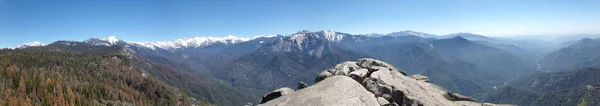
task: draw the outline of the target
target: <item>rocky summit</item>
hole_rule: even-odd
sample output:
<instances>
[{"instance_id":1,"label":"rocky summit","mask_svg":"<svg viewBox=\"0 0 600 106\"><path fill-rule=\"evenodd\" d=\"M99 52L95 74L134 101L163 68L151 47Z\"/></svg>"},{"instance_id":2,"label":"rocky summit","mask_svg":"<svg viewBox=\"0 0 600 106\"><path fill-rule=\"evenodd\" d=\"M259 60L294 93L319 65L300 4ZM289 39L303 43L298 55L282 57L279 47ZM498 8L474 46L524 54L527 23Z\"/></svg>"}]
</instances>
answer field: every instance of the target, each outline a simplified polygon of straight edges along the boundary
<instances>
[{"instance_id":1,"label":"rocky summit","mask_svg":"<svg viewBox=\"0 0 600 106\"><path fill-rule=\"evenodd\" d=\"M294 91L288 88L281 88L265 95L260 106L294 106L298 105L319 106L497 106L500 104L484 103L478 102L472 98L448 91L436 85L429 83L429 79L425 76L421 75L406 76L404 72L383 61L367 58L363 58L355 62L350 61L337 64L334 68L323 70L315 79L316 84Z\"/></svg>"}]
</instances>

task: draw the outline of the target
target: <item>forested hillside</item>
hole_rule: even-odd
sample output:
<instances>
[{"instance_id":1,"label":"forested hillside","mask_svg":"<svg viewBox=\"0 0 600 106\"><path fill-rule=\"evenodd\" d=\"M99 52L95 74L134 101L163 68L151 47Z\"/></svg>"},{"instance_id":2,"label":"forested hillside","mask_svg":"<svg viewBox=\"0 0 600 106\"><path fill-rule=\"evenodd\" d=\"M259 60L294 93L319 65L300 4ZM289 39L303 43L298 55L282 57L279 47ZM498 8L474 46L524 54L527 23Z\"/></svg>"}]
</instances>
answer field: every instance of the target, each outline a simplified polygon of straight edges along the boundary
<instances>
[{"instance_id":1,"label":"forested hillside","mask_svg":"<svg viewBox=\"0 0 600 106\"><path fill-rule=\"evenodd\" d=\"M580 106L595 106L600 105L600 96L596 94L600 93L600 86L599 88L600 77L596 77L600 74L600 69L596 68L585 68L576 70L550 73L540 72L536 73L533 75L516 80L506 87L491 93L485 98L482 99L487 102L500 103L506 103L530 106L566 106L578 104Z\"/></svg>"},{"instance_id":2,"label":"forested hillside","mask_svg":"<svg viewBox=\"0 0 600 106\"><path fill-rule=\"evenodd\" d=\"M161 81L147 74L146 70L141 70L145 66L139 66L132 62L132 55L118 46L102 47L96 46L82 45L74 46L68 50L64 48L66 42L59 42L48 46L14 50L6 49L0 50L0 93L0 105L16 106L41 105L79 106L84 105L137 105L141 106L146 105L210 105L206 102L198 101L165 84ZM160 70L150 66L145 68Z\"/></svg>"}]
</instances>

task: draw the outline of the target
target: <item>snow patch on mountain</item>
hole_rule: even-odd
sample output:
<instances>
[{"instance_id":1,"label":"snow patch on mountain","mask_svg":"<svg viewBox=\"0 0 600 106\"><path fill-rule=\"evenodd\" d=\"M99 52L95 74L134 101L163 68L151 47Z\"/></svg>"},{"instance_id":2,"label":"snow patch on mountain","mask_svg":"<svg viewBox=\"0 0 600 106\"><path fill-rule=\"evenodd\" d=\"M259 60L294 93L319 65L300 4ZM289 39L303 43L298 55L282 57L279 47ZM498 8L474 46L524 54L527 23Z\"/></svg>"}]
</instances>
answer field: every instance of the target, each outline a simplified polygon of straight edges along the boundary
<instances>
[{"instance_id":1,"label":"snow patch on mountain","mask_svg":"<svg viewBox=\"0 0 600 106\"><path fill-rule=\"evenodd\" d=\"M344 37L344 35L336 33L336 32L328 30L324 30L320 32L324 33L325 38L326 38L330 41L338 42L342 40Z\"/></svg>"},{"instance_id":2,"label":"snow patch on mountain","mask_svg":"<svg viewBox=\"0 0 600 106\"><path fill-rule=\"evenodd\" d=\"M419 32L410 30L407 30L403 31L388 33L376 33L362 34L360 35L373 37L388 36L416 36L424 38L434 38L439 36L437 35L427 33Z\"/></svg>"},{"instance_id":3,"label":"snow patch on mountain","mask_svg":"<svg viewBox=\"0 0 600 106\"><path fill-rule=\"evenodd\" d=\"M398 33L405 35L410 35L422 37L432 37L432 35L430 34L419 32L408 30L399 32Z\"/></svg>"},{"instance_id":4,"label":"snow patch on mountain","mask_svg":"<svg viewBox=\"0 0 600 106\"><path fill-rule=\"evenodd\" d=\"M37 42L39 41L36 41L32 42L25 43L21 46L44 46L48 44Z\"/></svg>"},{"instance_id":5,"label":"snow patch on mountain","mask_svg":"<svg viewBox=\"0 0 600 106\"><path fill-rule=\"evenodd\" d=\"M256 36L251 39L265 38L271 38L280 36L276 34L272 34L270 35L266 35Z\"/></svg>"},{"instance_id":6,"label":"snow patch on mountain","mask_svg":"<svg viewBox=\"0 0 600 106\"><path fill-rule=\"evenodd\" d=\"M109 36L109 37L101 39L95 38L90 38L85 40L84 42L88 44L99 46L109 46L116 45L120 42L121 42L123 41L114 36Z\"/></svg>"},{"instance_id":7,"label":"snow patch on mountain","mask_svg":"<svg viewBox=\"0 0 600 106\"><path fill-rule=\"evenodd\" d=\"M18 49L16 48L20 49L24 48L33 47L43 46L47 45L47 44L36 41L32 42L24 43L18 46L13 47L9 47L9 49Z\"/></svg>"},{"instance_id":8,"label":"snow patch on mountain","mask_svg":"<svg viewBox=\"0 0 600 106\"><path fill-rule=\"evenodd\" d=\"M142 46L147 47L153 49L157 48L168 49L188 48L189 47L203 47L211 45L217 43L228 44L232 44L244 42L251 40L251 38L247 38L237 37L229 35L230 36L222 37L190 37L186 38L167 41L151 42L131 42Z\"/></svg>"},{"instance_id":9,"label":"snow patch on mountain","mask_svg":"<svg viewBox=\"0 0 600 106\"><path fill-rule=\"evenodd\" d=\"M108 42L112 45L116 44L119 40L117 37L113 36L109 36L109 37L103 39L103 40Z\"/></svg>"},{"instance_id":10,"label":"snow patch on mountain","mask_svg":"<svg viewBox=\"0 0 600 106\"><path fill-rule=\"evenodd\" d=\"M297 33L290 35L290 37L291 39L296 41L298 44L299 45L309 36L317 38L324 38L328 40L328 41L337 42L342 41L345 36L344 34L328 30L324 30L316 32L311 32L307 30L304 30Z\"/></svg>"},{"instance_id":11,"label":"snow patch on mountain","mask_svg":"<svg viewBox=\"0 0 600 106\"><path fill-rule=\"evenodd\" d=\"M130 44L143 47L148 48L154 50L156 50L157 47L151 42L129 42Z\"/></svg>"}]
</instances>

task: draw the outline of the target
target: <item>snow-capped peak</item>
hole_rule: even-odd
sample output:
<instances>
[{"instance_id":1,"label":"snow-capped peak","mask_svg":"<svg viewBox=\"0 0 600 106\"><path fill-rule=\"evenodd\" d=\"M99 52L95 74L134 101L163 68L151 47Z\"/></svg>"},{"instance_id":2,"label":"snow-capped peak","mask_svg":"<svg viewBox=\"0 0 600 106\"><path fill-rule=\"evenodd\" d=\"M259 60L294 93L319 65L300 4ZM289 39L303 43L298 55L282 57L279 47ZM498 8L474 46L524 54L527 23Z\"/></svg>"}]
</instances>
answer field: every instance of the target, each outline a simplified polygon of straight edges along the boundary
<instances>
[{"instance_id":1,"label":"snow-capped peak","mask_svg":"<svg viewBox=\"0 0 600 106\"><path fill-rule=\"evenodd\" d=\"M435 37L438 35L431 34L420 32L410 30L407 30L403 31L388 33L376 33L362 34L362 35L374 37L385 36L418 36L424 38L430 38Z\"/></svg>"},{"instance_id":2,"label":"snow-capped peak","mask_svg":"<svg viewBox=\"0 0 600 106\"><path fill-rule=\"evenodd\" d=\"M202 47L217 43L227 44L231 44L249 41L252 38L243 38L230 35L229 36L221 37L188 37L186 38L167 41L151 42L134 42L132 43L138 44L142 46L154 49L156 47L166 49L175 49L179 48L196 47Z\"/></svg>"},{"instance_id":3,"label":"snow-capped peak","mask_svg":"<svg viewBox=\"0 0 600 106\"><path fill-rule=\"evenodd\" d=\"M35 47L39 46L43 46L47 45L47 44L36 41L32 42L24 43L18 46L14 47L10 47L10 49L22 48Z\"/></svg>"},{"instance_id":4,"label":"snow-capped peak","mask_svg":"<svg viewBox=\"0 0 600 106\"><path fill-rule=\"evenodd\" d=\"M404 30L406 31L395 32L387 34L385 35L390 36L417 36L425 38L435 37L436 35L420 32L418 32L410 30Z\"/></svg>"},{"instance_id":5,"label":"snow-capped peak","mask_svg":"<svg viewBox=\"0 0 600 106\"><path fill-rule=\"evenodd\" d=\"M424 33L418 32L410 30L404 30L406 31L401 31L403 32L410 35L421 36L426 34Z\"/></svg>"},{"instance_id":6,"label":"snow-capped peak","mask_svg":"<svg viewBox=\"0 0 600 106\"><path fill-rule=\"evenodd\" d=\"M276 34L271 34L269 35L261 35L253 37L252 39L263 38L269 38L276 37L280 36Z\"/></svg>"},{"instance_id":7,"label":"snow-capped peak","mask_svg":"<svg viewBox=\"0 0 600 106\"><path fill-rule=\"evenodd\" d=\"M305 30L304 30L297 33L290 35L291 39L298 41L302 41L302 40L306 39L307 36L312 36L317 38L321 38L322 37L328 40L328 41L337 42L341 41L344 37L345 35L341 33L336 32L328 30L324 30L316 32L312 32Z\"/></svg>"},{"instance_id":8,"label":"snow-capped peak","mask_svg":"<svg viewBox=\"0 0 600 106\"><path fill-rule=\"evenodd\" d=\"M344 35L342 35L330 30L322 30L324 31L320 31L324 34L325 38L326 38L330 41L341 41L343 39Z\"/></svg>"},{"instance_id":9,"label":"snow-capped peak","mask_svg":"<svg viewBox=\"0 0 600 106\"><path fill-rule=\"evenodd\" d=\"M108 42L113 45L117 43L119 40L117 37L113 36L109 36L109 37L103 39L103 40Z\"/></svg>"},{"instance_id":10,"label":"snow-capped peak","mask_svg":"<svg viewBox=\"0 0 600 106\"><path fill-rule=\"evenodd\" d=\"M25 43L22 45L31 46L45 46L46 44L38 42L39 41L36 41L32 42Z\"/></svg>"},{"instance_id":11,"label":"snow-capped peak","mask_svg":"<svg viewBox=\"0 0 600 106\"><path fill-rule=\"evenodd\" d=\"M101 46L109 46L116 45L120 42L123 41L114 36L109 36L109 37L101 39L95 38L90 38L84 41L84 42L92 45Z\"/></svg>"},{"instance_id":12,"label":"snow-capped peak","mask_svg":"<svg viewBox=\"0 0 600 106\"><path fill-rule=\"evenodd\" d=\"M232 43L236 43L243 42L251 40L251 38L245 38L237 37L232 35L228 35L228 36L221 38L217 38L215 37L211 38L218 42L219 41L223 42L226 41L230 41Z\"/></svg>"}]
</instances>

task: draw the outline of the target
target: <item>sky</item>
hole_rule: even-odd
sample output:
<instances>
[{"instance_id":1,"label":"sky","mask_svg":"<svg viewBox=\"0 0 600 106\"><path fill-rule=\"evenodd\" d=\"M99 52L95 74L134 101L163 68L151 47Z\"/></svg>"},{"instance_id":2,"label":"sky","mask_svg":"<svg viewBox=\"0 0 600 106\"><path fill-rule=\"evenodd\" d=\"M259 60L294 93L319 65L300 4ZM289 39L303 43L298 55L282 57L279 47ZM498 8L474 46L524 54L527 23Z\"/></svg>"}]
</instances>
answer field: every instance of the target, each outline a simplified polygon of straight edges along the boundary
<instances>
[{"instance_id":1,"label":"sky","mask_svg":"<svg viewBox=\"0 0 600 106\"><path fill-rule=\"evenodd\" d=\"M0 0L0 47L16 46L26 42L39 41L45 43L51 43L57 40L73 40L82 41L88 38L104 38L108 36L115 36L127 41L160 41L197 36L209 36L220 37L231 35L242 37L250 37L269 34L290 34L303 30L330 30L354 34L377 33L386 33L409 30L441 35L460 32L466 32L494 36L546 35L593 34L600 34L600 0Z\"/></svg>"}]
</instances>

